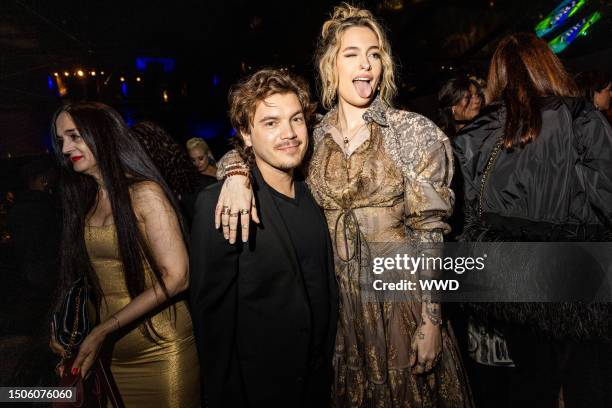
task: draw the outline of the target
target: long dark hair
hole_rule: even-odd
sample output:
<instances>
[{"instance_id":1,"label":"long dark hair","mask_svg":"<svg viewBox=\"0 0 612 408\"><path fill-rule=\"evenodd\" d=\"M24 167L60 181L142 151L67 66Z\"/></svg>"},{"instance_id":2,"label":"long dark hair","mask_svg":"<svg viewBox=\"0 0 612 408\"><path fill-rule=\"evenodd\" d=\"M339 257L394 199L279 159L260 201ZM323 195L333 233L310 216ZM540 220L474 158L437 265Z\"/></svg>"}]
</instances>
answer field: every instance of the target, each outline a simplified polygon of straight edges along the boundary
<instances>
[{"instance_id":1,"label":"long dark hair","mask_svg":"<svg viewBox=\"0 0 612 408\"><path fill-rule=\"evenodd\" d=\"M166 131L160 126L155 123L148 121L142 121L132 126L130 130L143 147L156 166L167 183L176 196L180 198L184 194L194 193L198 190L198 186L200 175L197 169L191 161L182 147L178 145Z\"/></svg>"},{"instance_id":2,"label":"long dark hair","mask_svg":"<svg viewBox=\"0 0 612 408\"><path fill-rule=\"evenodd\" d=\"M596 92L600 92L608 86L612 81L612 77L607 73L600 71L587 71L579 73L576 77L576 81L583 96L588 99L592 103L594 103L594 97Z\"/></svg>"},{"instance_id":3,"label":"long dark hair","mask_svg":"<svg viewBox=\"0 0 612 408\"><path fill-rule=\"evenodd\" d=\"M475 81L466 76L458 76L447 81L441 88L438 94L438 125L445 133L450 138L454 137L457 132L457 127L460 123L455 119L452 109L455 105L459 104L467 93L469 93L471 84L476 88L479 94L481 93L481 86Z\"/></svg>"},{"instance_id":4,"label":"long dark hair","mask_svg":"<svg viewBox=\"0 0 612 408\"><path fill-rule=\"evenodd\" d=\"M545 41L530 33L519 33L508 36L501 40L493 56L489 72L487 89L490 101L504 100L506 108L506 114L504 140L504 147L510 149L515 146L523 146L534 140L540 132L542 124L542 115L540 107L542 97L550 96L569 97L578 96L577 88L573 80Z\"/></svg>"},{"instance_id":5,"label":"long dark hair","mask_svg":"<svg viewBox=\"0 0 612 408\"><path fill-rule=\"evenodd\" d=\"M93 291L93 296L98 312L103 296L101 287L88 255L84 238L86 217L97 203L98 185L93 177L75 172L67 157L62 152L62 146L56 135L56 122L59 115L64 112L70 115L81 136L94 156L110 201L118 242L120 256L123 263L125 283L131 300L145 290L145 264L149 265L165 294L169 298L161 273L139 228L130 195L130 187L139 182L146 181L155 182L162 188L180 220L180 213L173 195L151 160L131 133L118 112L105 104L92 102L78 102L63 106L54 115L52 125L52 142L60 168L60 185L63 213L63 226L60 256L60 283L58 305L66 291L76 279L86 274ZM149 339L162 338L155 329L150 319L146 318L146 324L140 328Z\"/></svg>"}]
</instances>

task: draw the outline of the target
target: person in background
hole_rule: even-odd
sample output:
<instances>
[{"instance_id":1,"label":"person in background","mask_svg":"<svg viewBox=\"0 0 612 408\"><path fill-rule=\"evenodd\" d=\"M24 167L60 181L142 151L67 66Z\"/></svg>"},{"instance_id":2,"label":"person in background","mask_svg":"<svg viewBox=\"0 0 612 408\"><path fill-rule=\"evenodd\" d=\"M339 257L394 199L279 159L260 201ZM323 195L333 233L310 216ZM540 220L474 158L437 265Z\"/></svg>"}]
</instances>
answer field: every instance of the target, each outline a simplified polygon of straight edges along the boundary
<instances>
[{"instance_id":1,"label":"person in background","mask_svg":"<svg viewBox=\"0 0 612 408\"><path fill-rule=\"evenodd\" d=\"M57 305L61 304L67 291L77 279L85 276L91 288L91 296L97 313L90 332L81 344L71 369L72 374L85 376L96 360L101 349L111 353L110 369L126 407L200 408L199 369L191 319L187 304L179 295L189 287L188 256L185 240L186 234L174 196L152 161L130 131L120 115L108 105L92 102L78 102L62 106L52 120L53 146L60 166L63 215L62 243L60 249L60 277ZM50 347L57 353L62 355L63 349L51 335Z\"/></svg>"},{"instance_id":2,"label":"person in background","mask_svg":"<svg viewBox=\"0 0 612 408\"><path fill-rule=\"evenodd\" d=\"M576 76L576 82L583 96L593 104L595 108L601 111L606 111L610 108L612 93L612 80L610 74L599 71L587 71L581 73Z\"/></svg>"},{"instance_id":3,"label":"person in background","mask_svg":"<svg viewBox=\"0 0 612 408\"><path fill-rule=\"evenodd\" d=\"M452 139L458 131L473 120L479 113L484 104L484 96L478 83L474 80L466 76L452 78L443 85L438 94L438 101L439 105L438 116L438 125L445 133L448 137Z\"/></svg>"},{"instance_id":4,"label":"person in background","mask_svg":"<svg viewBox=\"0 0 612 408\"><path fill-rule=\"evenodd\" d=\"M186 146L189 156L199 172L204 176L205 176L216 181L217 168L214 162L214 158L207 143L203 139L196 137L190 139L186 142Z\"/></svg>"},{"instance_id":5,"label":"person in background","mask_svg":"<svg viewBox=\"0 0 612 408\"><path fill-rule=\"evenodd\" d=\"M494 242L505 241L532 242L610 241L612 231L612 129L599 112L583 98L571 77L545 41L530 33L519 33L502 38L492 58L487 84L491 102L482 114L458 133L453 140L455 153L463 176L466 220L462 240ZM489 368L475 381L477 402L484 407L557 407L561 390L566 407L612 407L612 353L610 325L612 313L609 303L585 302L576 303L570 300L563 303L538 302L476 303L467 306L487 330L478 340L486 348L477 353L481 367ZM588 286L593 265L581 265L579 285L569 283L571 276L564 275L553 264L565 255L561 251L545 257L534 267L529 266L539 260L534 257L525 261L525 254L513 254L512 265L518 272L541 279L541 288L557 284L564 290ZM508 356L516 367L501 375L499 368L483 366L489 362L506 363ZM494 263L498 257L489 256Z\"/></svg>"},{"instance_id":6,"label":"person in background","mask_svg":"<svg viewBox=\"0 0 612 408\"><path fill-rule=\"evenodd\" d=\"M216 181L207 176L203 176L197 169L185 152L162 127L153 122L143 121L132 126L130 130L143 147L178 200L188 223L193 219L194 207L198 193L211 184Z\"/></svg>"},{"instance_id":7,"label":"person in background","mask_svg":"<svg viewBox=\"0 0 612 408\"><path fill-rule=\"evenodd\" d=\"M438 112L437 124L445 133L451 139L467 124L471 122L480 112L484 104L485 99L479 83L474 79L467 76L458 76L447 81L440 90L438 96L439 107ZM454 240L462 233L463 229L464 217L462 205L463 201L463 188L461 175L459 171L455 171L451 186L456 198L453 213L448 221L451 228L449 240Z\"/></svg>"}]
</instances>

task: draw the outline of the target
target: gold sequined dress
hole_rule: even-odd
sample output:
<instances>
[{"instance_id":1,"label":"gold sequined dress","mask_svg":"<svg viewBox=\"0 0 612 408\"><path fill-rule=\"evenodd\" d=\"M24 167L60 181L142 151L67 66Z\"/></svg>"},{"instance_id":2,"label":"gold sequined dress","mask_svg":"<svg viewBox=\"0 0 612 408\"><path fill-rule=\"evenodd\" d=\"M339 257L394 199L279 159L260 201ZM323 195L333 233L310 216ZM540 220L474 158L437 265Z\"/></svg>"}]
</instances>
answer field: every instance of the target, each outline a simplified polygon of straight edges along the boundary
<instances>
[{"instance_id":1,"label":"gold sequined dress","mask_svg":"<svg viewBox=\"0 0 612 408\"><path fill-rule=\"evenodd\" d=\"M176 313L171 312L171 308L166 308L152 317L153 326L163 337L159 345L146 338L137 326L122 328L112 346L111 371L126 407L131 408L179 408L200 407L199 378L199 368L190 315L185 300L175 302ZM114 225L99 227L86 227L85 235L88 254L99 280L104 297L101 304L100 317L105 320L128 304L130 300L123 274L123 265L119 256L116 232ZM147 267L146 272L146 286L150 288L152 281L152 273Z\"/></svg>"},{"instance_id":2,"label":"gold sequined dress","mask_svg":"<svg viewBox=\"0 0 612 408\"><path fill-rule=\"evenodd\" d=\"M360 280L360 259L366 251L363 247L383 242L442 242L442 234L450 230L444 219L452 212L453 194L449 187L452 176L452 154L448 139L431 121L418 114L392 109L377 98L363 116L366 124L346 147L337 126L337 109L330 111L315 128L313 156L307 169L307 181L315 199L325 212L334 246L335 263L340 295L340 309L334 361L333 404L339 408L391 407L396 408L428 407L432 408L469 407L473 405L469 387L450 326L445 323L442 328L442 358L431 374L414 376L409 365L412 338L421 319L421 302L365 301Z\"/></svg>"}]
</instances>

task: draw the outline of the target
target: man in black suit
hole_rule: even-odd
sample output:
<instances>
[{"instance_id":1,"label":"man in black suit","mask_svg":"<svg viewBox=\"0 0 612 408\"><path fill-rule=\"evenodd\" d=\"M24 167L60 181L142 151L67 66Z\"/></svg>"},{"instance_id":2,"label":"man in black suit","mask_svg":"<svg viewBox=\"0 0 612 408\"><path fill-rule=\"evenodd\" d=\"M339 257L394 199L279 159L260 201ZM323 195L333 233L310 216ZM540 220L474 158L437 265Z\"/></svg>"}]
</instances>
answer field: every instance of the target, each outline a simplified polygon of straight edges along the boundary
<instances>
[{"instance_id":1,"label":"man in black suit","mask_svg":"<svg viewBox=\"0 0 612 408\"><path fill-rule=\"evenodd\" d=\"M209 407L324 407L329 405L331 359L336 329L338 298L330 243L326 221L304 182L295 179L295 170L301 164L308 147L308 123L314 112L305 82L279 70L262 70L252 75L233 89L230 95L230 117L237 132L237 150L251 164L253 189L261 223L250 234L248 242L230 246L214 225L214 213L221 186L217 184L203 192L198 199L191 237L190 290L192 314L201 367L203 396ZM230 214L230 218L239 217L239 212Z\"/></svg>"}]
</instances>

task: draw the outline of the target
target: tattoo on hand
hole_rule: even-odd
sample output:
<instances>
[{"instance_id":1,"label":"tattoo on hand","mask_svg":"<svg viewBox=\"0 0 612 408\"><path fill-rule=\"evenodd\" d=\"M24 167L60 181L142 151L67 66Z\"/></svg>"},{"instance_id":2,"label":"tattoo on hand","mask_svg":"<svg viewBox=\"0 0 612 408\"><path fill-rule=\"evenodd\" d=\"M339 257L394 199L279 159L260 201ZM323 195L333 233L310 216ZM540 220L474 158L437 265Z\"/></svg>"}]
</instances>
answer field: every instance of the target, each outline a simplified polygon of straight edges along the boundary
<instances>
[{"instance_id":1,"label":"tattoo on hand","mask_svg":"<svg viewBox=\"0 0 612 408\"><path fill-rule=\"evenodd\" d=\"M424 333L419 329L416 334L417 334L418 339L423 340L425 337Z\"/></svg>"}]
</instances>

